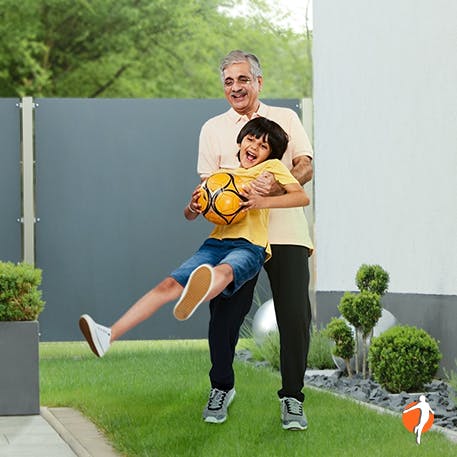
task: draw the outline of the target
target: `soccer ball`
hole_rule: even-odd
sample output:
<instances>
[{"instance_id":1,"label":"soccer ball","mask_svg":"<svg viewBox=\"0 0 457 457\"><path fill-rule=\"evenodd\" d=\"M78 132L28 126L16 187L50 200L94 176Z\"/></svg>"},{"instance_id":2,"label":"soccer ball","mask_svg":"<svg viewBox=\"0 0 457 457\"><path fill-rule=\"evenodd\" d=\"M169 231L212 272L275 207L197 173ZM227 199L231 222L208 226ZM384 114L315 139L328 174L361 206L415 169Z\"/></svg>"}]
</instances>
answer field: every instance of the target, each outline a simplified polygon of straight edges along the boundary
<instances>
[{"instance_id":1,"label":"soccer ball","mask_svg":"<svg viewBox=\"0 0 457 457\"><path fill-rule=\"evenodd\" d=\"M241 202L247 200L239 192L244 181L239 177L226 172L220 172L212 175L205 180L201 185L200 194L198 201L201 206L202 213L207 220L219 225L227 225L237 223L246 216L246 212L242 212Z\"/></svg>"}]
</instances>

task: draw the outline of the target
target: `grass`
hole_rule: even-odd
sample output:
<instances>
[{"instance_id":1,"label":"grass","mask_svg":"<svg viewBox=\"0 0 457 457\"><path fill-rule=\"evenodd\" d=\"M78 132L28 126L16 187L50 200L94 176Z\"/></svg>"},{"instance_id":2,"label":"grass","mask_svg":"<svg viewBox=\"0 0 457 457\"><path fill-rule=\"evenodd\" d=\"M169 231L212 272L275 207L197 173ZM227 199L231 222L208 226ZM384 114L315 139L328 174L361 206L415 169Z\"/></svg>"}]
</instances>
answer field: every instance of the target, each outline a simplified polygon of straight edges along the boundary
<instances>
[{"instance_id":1,"label":"grass","mask_svg":"<svg viewBox=\"0 0 457 457\"><path fill-rule=\"evenodd\" d=\"M452 370L449 372L445 371L445 374L448 382L451 386L453 390L457 393L457 371ZM452 396L454 403L457 403L457 396ZM456 367L457 365L457 358L455 361Z\"/></svg>"},{"instance_id":2,"label":"grass","mask_svg":"<svg viewBox=\"0 0 457 457\"><path fill-rule=\"evenodd\" d=\"M310 334L310 343L307 361L307 367L314 369L331 369L336 367L332 357L332 351L333 343L326 335L323 329L319 329L316 325L312 324ZM280 362L280 340L278 331L271 332L266 335L261 345L256 345L253 340L252 330L245 330L244 336L250 337L250 344L247 344L248 348L251 351L253 359L261 361L268 361L275 370L279 370Z\"/></svg>"},{"instance_id":3,"label":"grass","mask_svg":"<svg viewBox=\"0 0 457 457\"><path fill-rule=\"evenodd\" d=\"M222 425L206 424L200 418L208 393L209 354L206 341L150 341L146 342L117 342L103 359L96 359L84 343L40 343L41 404L50 407L64 406L76 408L93 421L123 455L130 457L223 457L258 457L309 456L313 457L396 456L456 456L457 447L438 432L428 432L422 438L422 444L417 446L413 435L403 427L400 417L380 414L354 402L336 397L331 393L305 388L306 397L305 408L310 424L307 432L287 432L280 429L279 404L276 393L281 381L277 372L239 362L235 362L237 397L231 407L228 421Z\"/></svg>"}]
</instances>

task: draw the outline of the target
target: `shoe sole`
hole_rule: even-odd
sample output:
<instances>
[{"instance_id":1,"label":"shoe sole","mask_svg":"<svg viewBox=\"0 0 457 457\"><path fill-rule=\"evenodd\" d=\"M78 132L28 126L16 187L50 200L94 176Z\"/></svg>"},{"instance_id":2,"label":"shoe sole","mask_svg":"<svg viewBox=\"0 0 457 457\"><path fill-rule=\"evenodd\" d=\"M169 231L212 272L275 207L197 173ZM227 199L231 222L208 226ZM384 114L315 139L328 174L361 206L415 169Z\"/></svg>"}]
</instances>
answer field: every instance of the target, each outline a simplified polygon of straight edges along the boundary
<instances>
[{"instance_id":1,"label":"shoe sole","mask_svg":"<svg viewBox=\"0 0 457 457\"><path fill-rule=\"evenodd\" d=\"M90 328L89 320L93 320L89 317L90 316L84 315L80 317L79 322L79 327L82 333L90 347L92 351L97 357L101 357L100 353L99 352L94 341Z\"/></svg>"},{"instance_id":2,"label":"shoe sole","mask_svg":"<svg viewBox=\"0 0 457 457\"><path fill-rule=\"evenodd\" d=\"M227 420L228 414L226 416L221 419L217 419L217 418L213 416L209 416L205 418L204 417L204 422L208 423L212 423L219 424L223 423ZM229 407L235 397L236 393L236 391L234 391L233 394L228 401L227 408Z\"/></svg>"},{"instance_id":3,"label":"shoe sole","mask_svg":"<svg viewBox=\"0 0 457 457\"><path fill-rule=\"evenodd\" d=\"M283 424L282 427L285 430L291 430L302 431L307 430L308 426L303 426L301 425L297 422L292 422L288 424Z\"/></svg>"},{"instance_id":4,"label":"shoe sole","mask_svg":"<svg viewBox=\"0 0 457 457\"><path fill-rule=\"evenodd\" d=\"M211 288L213 281L213 271L211 265L204 264L193 271L179 300L176 304L173 311L175 318L181 321L190 318L200 304L204 302Z\"/></svg>"}]
</instances>

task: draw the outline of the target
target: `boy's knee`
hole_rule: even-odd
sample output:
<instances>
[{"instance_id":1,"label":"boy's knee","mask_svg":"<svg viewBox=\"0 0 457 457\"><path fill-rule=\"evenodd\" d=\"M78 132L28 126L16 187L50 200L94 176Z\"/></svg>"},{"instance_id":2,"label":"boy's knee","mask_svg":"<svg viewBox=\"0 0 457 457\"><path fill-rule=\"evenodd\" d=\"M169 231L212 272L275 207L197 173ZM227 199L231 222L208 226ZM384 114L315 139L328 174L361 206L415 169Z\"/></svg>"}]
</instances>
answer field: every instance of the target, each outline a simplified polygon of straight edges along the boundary
<instances>
[{"instance_id":1,"label":"boy's knee","mask_svg":"<svg viewBox=\"0 0 457 457\"><path fill-rule=\"evenodd\" d=\"M183 288L182 287L175 279L171 277L167 277L161 282L156 286L156 289L161 292L167 292L172 291L179 287Z\"/></svg>"},{"instance_id":2,"label":"boy's knee","mask_svg":"<svg viewBox=\"0 0 457 457\"><path fill-rule=\"evenodd\" d=\"M228 281L232 281L234 277L233 270L233 268L228 264L220 264L215 268L220 275L224 277L224 279Z\"/></svg>"}]
</instances>

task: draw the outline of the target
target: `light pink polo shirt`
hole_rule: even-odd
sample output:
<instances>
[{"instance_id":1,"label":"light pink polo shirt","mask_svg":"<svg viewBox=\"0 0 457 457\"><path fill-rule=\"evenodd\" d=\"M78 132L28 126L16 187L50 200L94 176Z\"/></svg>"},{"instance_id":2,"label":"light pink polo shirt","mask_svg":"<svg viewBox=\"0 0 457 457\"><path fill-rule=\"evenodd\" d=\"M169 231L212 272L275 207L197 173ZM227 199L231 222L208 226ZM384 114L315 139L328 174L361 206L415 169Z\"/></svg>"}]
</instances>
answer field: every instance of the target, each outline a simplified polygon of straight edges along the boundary
<instances>
[{"instance_id":1,"label":"light pink polo shirt","mask_svg":"<svg viewBox=\"0 0 457 457\"><path fill-rule=\"evenodd\" d=\"M197 169L202 178L206 177L221 168L228 169L239 168L239 162L237 157L238 147L236 140L238 134L241 129L249 120L245 115L241 116L231 107L227 112L209 119L203 126L200 133L198 162ZM313 250L313 246L303 208L282 208L270 210L269 237L270 244L288 244L305 246ZM296 113L289 108L269 106L261 103L256 115L270 119L278 123L286 132L289 136L289 144L282 161L290 171L293 167L292 160L299 156L306 155L312 158L313 154L312 147L301 122Z\"/></svg>"}]
</instances>

